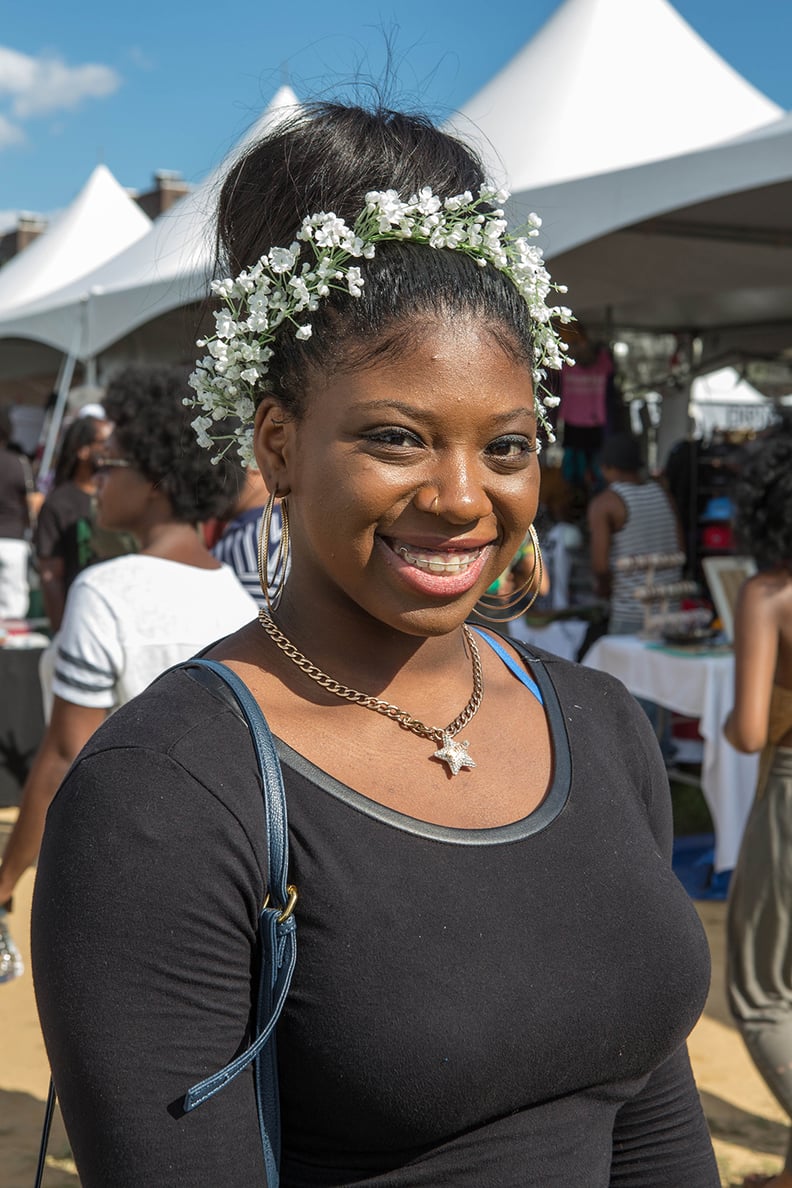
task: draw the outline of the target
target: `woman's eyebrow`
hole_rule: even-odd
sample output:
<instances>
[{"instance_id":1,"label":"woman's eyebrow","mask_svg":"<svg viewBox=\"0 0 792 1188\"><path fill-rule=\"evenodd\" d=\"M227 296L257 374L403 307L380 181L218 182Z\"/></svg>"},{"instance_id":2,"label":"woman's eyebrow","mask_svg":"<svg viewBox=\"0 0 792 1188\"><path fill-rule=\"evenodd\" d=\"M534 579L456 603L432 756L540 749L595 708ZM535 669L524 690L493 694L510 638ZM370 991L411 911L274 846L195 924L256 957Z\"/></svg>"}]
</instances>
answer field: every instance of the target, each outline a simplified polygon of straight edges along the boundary
<instances>
[{"instance_id":1,"label":"woman's eyebrow","mask_svg":"<svg viewBox=\"0 0 792 1188\"><path fill-rule=\"evenodd\" d=\"M387 411L401 414L417 420L427 421L435 419L435 414L419 405L415 405L398 400L382 399L373 401L367 401L359 406L360 411ZM510 410L492 415L491 419L494 425L507 424L520 416L527 416L535 420L535 411L533 406L523 405Z\"/></svg>"}]
</instances>

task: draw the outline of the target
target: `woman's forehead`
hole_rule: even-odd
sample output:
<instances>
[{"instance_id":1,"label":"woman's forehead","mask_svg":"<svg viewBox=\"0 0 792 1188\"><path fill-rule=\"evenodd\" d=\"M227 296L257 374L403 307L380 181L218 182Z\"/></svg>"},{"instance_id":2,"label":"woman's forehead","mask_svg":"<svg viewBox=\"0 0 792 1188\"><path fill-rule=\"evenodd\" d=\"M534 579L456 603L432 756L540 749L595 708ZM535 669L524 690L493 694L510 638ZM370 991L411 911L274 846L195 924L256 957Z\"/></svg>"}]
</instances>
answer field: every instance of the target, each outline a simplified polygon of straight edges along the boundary
<instances>
[{"instance_id":1,"label":"woman's forehead","mask_svg":"<svg viewBox=\"0 0 792 1188\"><path fill-rule=\"evenodd\" d=\"M462 419L488 412L495 418L522 415L535 419L532 375L529 367L504 349L485 329L472 325L447 332L437 328L425 333L405 346L379 355L358 366L352 365L325 376L317 375L307 388L307 411L312 414L333 416L342 410L375 410L432 415L437 412L447 412Z\"/></svg>"}]
</instances>

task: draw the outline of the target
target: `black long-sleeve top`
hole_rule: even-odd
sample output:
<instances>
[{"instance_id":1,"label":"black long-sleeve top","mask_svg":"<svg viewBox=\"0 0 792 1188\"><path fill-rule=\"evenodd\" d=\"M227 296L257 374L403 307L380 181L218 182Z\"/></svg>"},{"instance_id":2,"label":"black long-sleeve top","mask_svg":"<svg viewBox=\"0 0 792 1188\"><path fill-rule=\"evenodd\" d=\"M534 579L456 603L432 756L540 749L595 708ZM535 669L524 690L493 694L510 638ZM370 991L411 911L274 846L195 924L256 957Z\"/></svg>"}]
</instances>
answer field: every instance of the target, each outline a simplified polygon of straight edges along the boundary
<instances>
[{"instance_id":1,"label":"black long-sleeve top","mask_svg":"<svg viewBox=\"0 0 792 1188\"><path fill-rule=\"evenodd\" d=\"M517 824L474 832L426 825L381 807L335 781L280 743L289 811L290 879L299 885L297 970L278 1034L283 1135L282 1188L354 1185L358 1188L717 1188L718 1176L684 1045L708 991L709 958L699 919L670 868L671 822L666 776L645 717L618 681L548 656L530 667L544 693L554 750L554 782L540 808ZM193 672L170 673L107 720L73 767L50 811L35 894L33 932L36 989L47 1046L83 1188L261 1188L265 1182L252 1079L248 1072L188 1116L179 1107L186 1089L230 1060L247 1042L255 990L256 922L267 879L261 792L247 730L222 690L209 688Z\"/></svg>"}]
</instances>

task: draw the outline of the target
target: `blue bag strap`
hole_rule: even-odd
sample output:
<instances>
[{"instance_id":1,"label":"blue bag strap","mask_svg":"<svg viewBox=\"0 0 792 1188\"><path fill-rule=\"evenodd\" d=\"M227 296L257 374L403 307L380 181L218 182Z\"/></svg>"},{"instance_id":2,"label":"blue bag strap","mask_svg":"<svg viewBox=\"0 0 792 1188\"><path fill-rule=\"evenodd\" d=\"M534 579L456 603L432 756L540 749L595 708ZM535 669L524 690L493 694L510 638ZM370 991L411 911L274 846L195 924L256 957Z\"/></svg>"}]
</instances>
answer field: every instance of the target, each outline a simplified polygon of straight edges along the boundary
<instances>
[{"instance_id":1,"label":"blue bag strap","mask_svg":"<svg viewBox=\"0 0 792 1188\"><path fill-rule=\"evenodd\" d=\"M228 685L237 700L253 739L262 783L268 856L268 894L259 916L259 934L262 951L255 1038L251 1045L224 1068L193 1086L184 1097L183 1108L188 1113L218 1092L254 1061L258 1113L268 1188L279 1188L280 1132L279 1092L274 1030L288 993L296 961L296 923L293 912L297 890L287 885L288 861L288 829L285 796L280 766L271 733L259 706L241 679L223 663L196 657L177 668L197 666L211 671Z\"/></svg>"},{"instance_id":2,"label":"blue bag strap","mask_svg":"<svg viewBox=\"0 0 792 1188\"><path fill-rule=\"evenodd\" d=\"M486 632L474 625L470 624L472 628L500 657L504 663L518 680L532 692L541 705L544 705L544 699L538 684L524 669L520 667L502 645Z\"/></svg>"}]
</instances>

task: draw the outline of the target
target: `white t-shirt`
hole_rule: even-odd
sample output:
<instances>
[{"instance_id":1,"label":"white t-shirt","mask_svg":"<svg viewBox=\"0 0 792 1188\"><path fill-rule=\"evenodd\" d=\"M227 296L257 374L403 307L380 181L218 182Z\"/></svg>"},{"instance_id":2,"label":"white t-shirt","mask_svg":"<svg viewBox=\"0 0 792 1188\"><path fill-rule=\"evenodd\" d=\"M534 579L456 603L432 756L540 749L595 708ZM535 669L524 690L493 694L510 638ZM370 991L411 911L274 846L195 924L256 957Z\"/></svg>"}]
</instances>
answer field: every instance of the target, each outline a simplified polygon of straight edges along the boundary
<instances>
[{"instance_id":1,"label":"white t-shirt","mask_svg":"<svg viewBox=\"0 0 792 1188\"><path fill-rule=\"evenodd\" d=\"M133 554L99 563L81 572L70 588L57 644L52 692L64 700L87 707L112 709L129 701L164 671L256 617L257 607L230 568L206 569L149 556Z\"/></svg>"}]
</instances>

